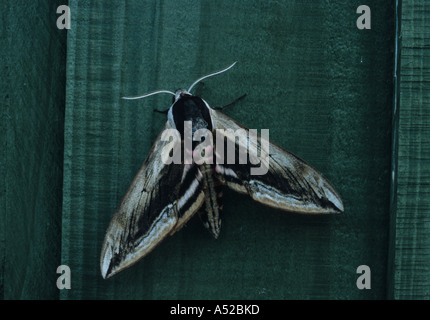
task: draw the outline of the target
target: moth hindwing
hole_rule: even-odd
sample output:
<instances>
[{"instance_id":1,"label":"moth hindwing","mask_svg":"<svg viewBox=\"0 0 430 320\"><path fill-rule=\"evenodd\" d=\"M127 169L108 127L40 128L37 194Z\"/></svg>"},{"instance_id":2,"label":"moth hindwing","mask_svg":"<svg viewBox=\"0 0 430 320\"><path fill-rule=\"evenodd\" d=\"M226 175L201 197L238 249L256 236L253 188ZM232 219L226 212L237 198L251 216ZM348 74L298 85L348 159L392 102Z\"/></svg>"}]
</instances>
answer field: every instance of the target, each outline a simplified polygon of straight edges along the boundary
<instances>
[{"instance_id":1,"label":"moth hindwing","mask_svg":"<svg viewBox=\"0 0 430 320\"><path fill-rule=\"evenodd\" d=\"M115 213L107 230L102 248L100 265L103 278L108 278L130 266L153 250L163 239L179 230L194 215L198 213L204 225L216 239L219 235L221 224L222 205L221 201L222 187L225 186L237 192L248 195L255 201L280 210L311 214L343 213L343 205L339 196L327 180L317 171L301 159L269 141L268 138L244 127L222 113L210 107L206 101L189 93L194 85L204 78L229 70L234 64L228 68L199 79L187 90L182 89L172 92L163 90L135 98L140 98L159 93L168 93L174 95L174 101L167 113L169 118Z\"/></svg>"}]
</instances>

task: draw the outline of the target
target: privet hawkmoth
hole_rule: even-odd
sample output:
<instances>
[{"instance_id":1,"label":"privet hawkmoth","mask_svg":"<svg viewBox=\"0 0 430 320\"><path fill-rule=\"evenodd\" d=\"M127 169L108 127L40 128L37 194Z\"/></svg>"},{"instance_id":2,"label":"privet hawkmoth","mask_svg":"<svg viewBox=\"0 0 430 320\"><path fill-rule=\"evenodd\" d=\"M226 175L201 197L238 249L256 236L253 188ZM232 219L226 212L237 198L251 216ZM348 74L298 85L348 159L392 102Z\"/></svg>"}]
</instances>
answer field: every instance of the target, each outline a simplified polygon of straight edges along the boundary
<instances>
[{"instance_id":1,"label":"privet hawkmoth","mask_svg":"<svg viewBox=\"0 0 430 320\"><path fill-rule=\"evenodd\" d=\"M317 171L301 159L269 141L266 137L244 127L214 108L210 107L206 101L190 93L192 88L203 79L225 71L233 66L198 79L188 90L181 89L174 92L163 90L137 97L125 99L137 99L160 93L168 93L173 95L173 103L167 111L168 117L165 127L158 137L150 152L119 206L108 228L102 248L100 265L103 278L110 277L135 263L146 255L167 236L175 233L197 212L203 223L216 239L220 232L222 206L221 202L222 186L226 186L237 192L248 195L256 201L274 208L298 213L319 214L341 213L344 209L341 199L329 182Z\"/></svg>"}]
</instances>

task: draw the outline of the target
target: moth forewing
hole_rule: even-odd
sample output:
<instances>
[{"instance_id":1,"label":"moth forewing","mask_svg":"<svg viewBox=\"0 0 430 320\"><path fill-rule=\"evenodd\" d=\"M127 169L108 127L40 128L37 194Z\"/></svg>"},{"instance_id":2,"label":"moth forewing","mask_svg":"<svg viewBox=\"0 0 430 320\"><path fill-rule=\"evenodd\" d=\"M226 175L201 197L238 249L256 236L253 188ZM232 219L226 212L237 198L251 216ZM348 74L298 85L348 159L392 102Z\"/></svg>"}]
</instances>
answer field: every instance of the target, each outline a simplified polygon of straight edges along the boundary
<instances>
[{"instance_id":1,"label":"moth forewing","mask_svg":"<svg viewBox=\"0 0 430 320\"><path fill-rule=\"evenodd\" d=\"M270 142L268 148L270 157L265 157L268 153L257 143L257 139L246 139L253 158L260 152L266 160L261 164L268 166L267 174L257 175L251 175L251 166L225 163L216 170L220 174L228 174L231 179L225 184L235 191L242 192L245 188L248 194L256 201L268 206L291 212L315 214L334 213L341 213L344 209L341 199L329 182L324 176L300 158ZM215 128L224 130L226 139L232 140L236 138L230 132L243 132L239 129L249 130L219 111L211 109L211 114ZM244 140L239 138L239 144Z\"/></svg>"},{"instance_id":2,"label":"moth forewing","mask_svg":"<svg viewBox=\"0 0 430 320\"><path fill-rule=\"evenodd\" d=\"M300 158L271 142L270 147L273 151L270 156L270 169L281 174L281 176L289 181L298 181L301 197L287 196L291 201L293 208L285 207L285 210L301 213L318 214L329 214L342 213L344 210L342 200L328 180L317 170ZM287 200L286 204L290 203ZM281 201L281 206L284 204Z\"/></svg>"},{"instance_id":3,"label":"moth forewing","mask_svg":"<svg viewBox=\"0 0 430 320\"><path fill-rule=\"evenodd\" d=\"M103 278L107 278L130 266L146 255L170 233L178 221L178 217L176 205L178 188L182 175L183 165L169 165L161 161L160 155L168 142L161 140L161 132L147 157L122 200L113 217L107 230L102 247L100 266ZM160 189L173 186L172 190L168 193ZM172 128L167 123L164 129Z\"/></svg>"}]
</instances>

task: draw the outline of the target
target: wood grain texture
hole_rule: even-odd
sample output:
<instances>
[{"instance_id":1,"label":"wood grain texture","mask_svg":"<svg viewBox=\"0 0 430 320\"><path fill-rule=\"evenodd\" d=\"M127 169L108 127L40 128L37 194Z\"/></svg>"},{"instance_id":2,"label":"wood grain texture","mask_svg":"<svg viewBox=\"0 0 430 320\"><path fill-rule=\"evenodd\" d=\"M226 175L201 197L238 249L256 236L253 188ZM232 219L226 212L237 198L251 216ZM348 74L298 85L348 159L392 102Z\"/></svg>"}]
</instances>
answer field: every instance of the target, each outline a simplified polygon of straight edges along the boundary
<instances>
[{"instance_id":1,"label":"wood grain texture","mask_svg":"<svg viewBox=\"0 0 430 320\"><path fill-rule=\"evenodd\" d=\"M397 205L395 227L395 245L393 291L393 297L397 299L430 299L430 219L429 215L430 201L430 95L429 87L430 77L430 4L423 1L416 2L403 2L401 17L401 49L400 72L400 95L398 141Z\"/></svg>"},{"instance_id":2,"label":"wood grain texture","mask_svg":"<svg viewBox=\"0 0 430 320\"><path fill-rule=\"evenodd\" d=\"M55 285L57 276L56 269L60 262L63 146L65 82L65 47L66 33L56 29L56 9L60 1L22 1L2 1L0 5L1 22L0 49L0 123L1 128L0 141L1 146L0 173L0 208L1 212L0 221L0 298L9 299L57 299L60 293Z\"/></svg>"},{"instance_id":3,"label":"wood grain texture","mask_svg":"<svg viewBox=\"0 0 430 320\"><path fill-rule=\"evenodd\" d=\"M357 4L341 1L185 1L179 5L173 1L128 1L124 4L101 1L69 1L74 16L68 38L62 250L61 262L72 267L72 290L62 291L60 297L66 299L106 298L155 299L252 299L319 298L372 299L385 297L388 242L392 87L393 8L390 1L372 8L372 30L356 29ZM345 214L334 217L305 217L269 209L233 192L226 192L224 200L223 229L218 240L214 240L201 225L199 219L191 219L187 225L132 268L106 281L101 278L98 263L104 233L117 206L144 160L165 120L163 116L152 112L153 108L164 109L170 105L170 97L157 96L135 102L119 100L121 96L131 96L159 89L173 90L188 86L199 77L229 65L235 61L239 62L231 71L207 80L201 96L213 106L223 105L247 92L247 98L225 112L249 128L270 129L270 139L304 159L324 174L340 193L345 205ZM372 290L358 290L356 268L364 263L372 268Z\"/></svg>"}]
</instances>

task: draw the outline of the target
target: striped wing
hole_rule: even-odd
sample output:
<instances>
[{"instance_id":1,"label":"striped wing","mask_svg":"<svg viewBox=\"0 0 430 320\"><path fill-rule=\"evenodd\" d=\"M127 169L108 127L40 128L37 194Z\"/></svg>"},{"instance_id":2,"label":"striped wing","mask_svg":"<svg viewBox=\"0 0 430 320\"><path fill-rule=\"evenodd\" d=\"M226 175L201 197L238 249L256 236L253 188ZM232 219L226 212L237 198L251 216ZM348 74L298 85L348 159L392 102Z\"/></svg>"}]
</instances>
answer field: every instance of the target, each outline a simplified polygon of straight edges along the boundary
<instances>
[{"instance_id":1,"label":"striped wing","mask_svg":"<svg viewBox=\"0 0 430 320\"><path fill-rule=\"evenodd\" d=\"M137 262L157 246L163 239L179 230L197 211L203 203L204 194L200 185L201 175L199 171L180 164L174 164L166 165L161 159L161 152L167 143L160 139L161 133L147 158L135 178L114 215L106 233L101 254L100 267L103 278L108 278ZM175 143L181 143L180 138Z\"/></svg>"},{"instance_id":2,"label":"striped wing","mask_svg":"<svg viewBox=\"0 0 430 320\"><path fill-rule=\"evenodd\" d=\"M249 164L228 164L225 160L223 165L217 165L216 170L219 179L230 188L238 192L247 194L256 201L274 208L293 212L315 214L340 213L344 210L341 199L326 178L304 161L273 143L269 143L269 154L266 153L268 159L267 168L267 173L260 175L250 175L253 166ZM248 140L248 130L221 112L210 109L214 128L226 130L223 136L226 140L235 143L236 153L240 147L247 148L249 157L255 156L255 152L265 153L257 142ZM227 128L243 136L236 139L237 135L230 133Z\"/></svg>"}]
</instances>

